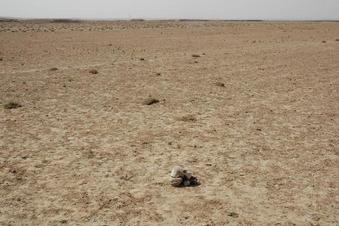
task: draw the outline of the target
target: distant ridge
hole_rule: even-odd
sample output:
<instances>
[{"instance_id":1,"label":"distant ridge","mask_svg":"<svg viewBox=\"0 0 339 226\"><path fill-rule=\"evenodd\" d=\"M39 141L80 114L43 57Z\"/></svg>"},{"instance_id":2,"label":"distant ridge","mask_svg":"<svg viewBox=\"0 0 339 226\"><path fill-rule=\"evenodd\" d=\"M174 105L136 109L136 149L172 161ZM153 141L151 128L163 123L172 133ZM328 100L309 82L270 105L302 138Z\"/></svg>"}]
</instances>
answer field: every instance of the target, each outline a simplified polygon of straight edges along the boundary
<instances>
[{"instance_id":1,"label":"distant ridge","mask_svg":"<svg viewBox=\"0 0 339 226\"><path fill-rule=\"evenodd\" d=\"M19 19L15 18L4 17L0 17L0 22L19 22Z\"/></svg>"},{"instance_id":2,"label":"distant ridge","mask_svg":"<svg viewBox=\"0 0 339 226\"><path fill-rule=\"evenodd\" d=\"M234 19L226 20L216 20L200 19L179 19L175 21L188 22L201 22L216 21L231 21L248 22L246 21L251 22L261 22L266 20L232 20Z\"/></svg>"},{"instance_id":3,"label":"distant ridge","mask_svg":"<svg viewBox=\"0 0 339 226\"><path fill-rule=\"evenodd\" d=\"M81 20L75 19L53 19L49 20L49 22L54 23L77 23L81 22Z\"/></svg>"}]
</instances>

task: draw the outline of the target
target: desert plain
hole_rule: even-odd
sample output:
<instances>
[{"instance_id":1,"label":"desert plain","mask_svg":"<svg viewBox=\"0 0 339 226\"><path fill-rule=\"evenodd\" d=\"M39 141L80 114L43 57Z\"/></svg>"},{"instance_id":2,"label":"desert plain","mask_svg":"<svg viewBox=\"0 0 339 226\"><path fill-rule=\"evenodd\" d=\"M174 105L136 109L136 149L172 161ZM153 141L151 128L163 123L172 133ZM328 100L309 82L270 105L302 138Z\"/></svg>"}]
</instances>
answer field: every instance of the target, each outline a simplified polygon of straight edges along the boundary
<instances>
[{"instance_id":1,"label":"desert plain","mask_svg":"<svg viewBox=\"0 0 339 226\"><path fill-rule=\"evenodd\" d=\"M199 226L238 225L339 225L339 22L161 21L87 21L20 21L0 23L0 225L195 225ZM200 180L200 186L176 188L169 185L170 171L174 165L181 165L191 170Z\"/></svg>"}]
</instances>

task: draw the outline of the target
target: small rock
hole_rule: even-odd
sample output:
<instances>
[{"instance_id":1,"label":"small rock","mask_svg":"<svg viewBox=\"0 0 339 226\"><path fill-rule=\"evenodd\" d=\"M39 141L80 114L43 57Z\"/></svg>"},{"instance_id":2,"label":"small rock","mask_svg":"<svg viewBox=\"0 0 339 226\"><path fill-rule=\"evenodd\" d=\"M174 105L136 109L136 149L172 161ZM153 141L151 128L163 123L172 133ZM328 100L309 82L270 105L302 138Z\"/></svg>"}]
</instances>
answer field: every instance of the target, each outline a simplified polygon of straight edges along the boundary
<instances>
[{"instance_id":1,"label":"small rock","mask_svg":"<svg viewBox=\"0 0 339 226\"><path fill-rule=\"evenodd\" d=\"M142 61L146 60L143 58L138 59L141 61Z\"/></svg>"},{"instance_id":2,"label":"small rock","mask_svg":"<svg viewBox=\"0 0 339 226\"><path fill-rule=\"evenodd\" d=\"M322 41L322 43L326 43L326 41Z\"/></svg>"},{"instance_id":3,"label":"small rock","mask_svg":"<svg viewBox=\"0 0 339 226\"><path fill-rule=\"evenodd\" d=\"M59 69L55 67L48 69L51 71L57 71Z\"/></svg>"},{"instance_id":4,"label":"small rock","mask_svg":"<svg viewBox=\"0 0 339 226\"><path fill-rule=\"evenodd\" d=\"M143 102L145 106L146 105L152 105L160 102L158 101L160 100L153 98L149 98L147 99Z\"/></svg>"},{"instance_id":5,"label":"small rock","mask_svg":"<svg viewBox=\"0 0 339 226\"><path fill-rule=\"evenodd\" d=\"M339 42L339 39L334 40Z\"/></svg>"},{"instance_id":6,"label":"small rock","mask_svg":"<svg viewBox=\"0 0 339 226\"><path fill-rule=\"evenodd\" d=\"M201 56L197 54L192 54L192 57L197 58L199 58Z\"/></svg>"},{"instance_id":7,"label":"small rock","mask_svg":"<svg viewBox=\"0 0 339 226\"><path fill-rule=\"evenodd\" d=\"M98 74L98 71L94 69L91 69L89 72L89 73L94 74Z\"/></svg>"},{"instance_id":8,"label":"small rock","mask_svg":"<svg viewBox=\"0 0 339 226\"><path fill-rule=\"evenodd\" d=\"M313 221L319 221L320 220L320 216L317 214L311 214L310 217Z\"/></svg>"},{"instance_id":9,"label":"small rock","mask_svg":"<svg viewBox=\"0 0 339 226\"><path fill-rule=\"evenodd\" d=\"M3 61L3 58L0 58L0 61Z\"/></svg>"}]
</instances>

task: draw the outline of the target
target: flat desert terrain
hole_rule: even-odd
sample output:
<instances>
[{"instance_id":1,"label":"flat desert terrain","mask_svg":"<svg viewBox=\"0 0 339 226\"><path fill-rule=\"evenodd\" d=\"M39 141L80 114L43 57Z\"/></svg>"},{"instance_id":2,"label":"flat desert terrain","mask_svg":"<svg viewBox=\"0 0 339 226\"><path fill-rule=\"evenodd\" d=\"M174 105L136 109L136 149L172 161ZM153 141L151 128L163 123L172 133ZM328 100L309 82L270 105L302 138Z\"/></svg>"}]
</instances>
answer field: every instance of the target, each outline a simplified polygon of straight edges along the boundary
<instances>
[{"instance_id":1,"label":"flat desert terrain","mask_svg":"<svg viewBox=\"0 0 339 226\"><path fill-rule=\"evenodd\" d=\"M339 22L238 22L174 21L87 22L59 23L44 21L0 22L0 225L188 225L192 226L247 225L339 225ZM191 169L201 182L200 186L176 188L170 185L170 170L175 164ZM157 100L147 104L148 97Z\"/></svg>"}]
</instances>

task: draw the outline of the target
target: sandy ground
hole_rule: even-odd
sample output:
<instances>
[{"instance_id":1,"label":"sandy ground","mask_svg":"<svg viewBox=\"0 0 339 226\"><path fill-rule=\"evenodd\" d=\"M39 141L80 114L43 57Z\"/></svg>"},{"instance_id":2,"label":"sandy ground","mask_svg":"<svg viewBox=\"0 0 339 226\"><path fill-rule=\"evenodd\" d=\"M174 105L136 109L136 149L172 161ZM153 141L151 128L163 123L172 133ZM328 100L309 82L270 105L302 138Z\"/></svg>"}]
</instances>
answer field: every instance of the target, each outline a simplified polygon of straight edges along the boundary
<instances>
[{"instance_id":1,"label":"sandy ground","mask_svg":"<svg viewBox=\"0 0 339 226\"><path fill-rule=\"evenodd\" d=\"M3 23L0 29L0 225L250 225L339 225L339 23L182 22L129 22L57 23ZM169 171L173 165L182 165L192 170L202 183L199 187L175 188L169 185ZM150 96L160 101L152 105L142 104ZM7 109L9 101L21 104L19 108ZM88 73L95 68L97 74Z\"/></svg>"}]
</instances>

